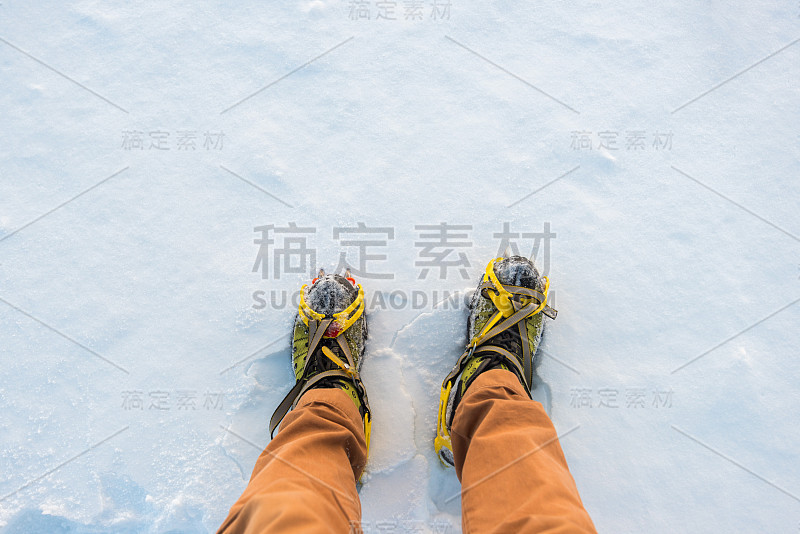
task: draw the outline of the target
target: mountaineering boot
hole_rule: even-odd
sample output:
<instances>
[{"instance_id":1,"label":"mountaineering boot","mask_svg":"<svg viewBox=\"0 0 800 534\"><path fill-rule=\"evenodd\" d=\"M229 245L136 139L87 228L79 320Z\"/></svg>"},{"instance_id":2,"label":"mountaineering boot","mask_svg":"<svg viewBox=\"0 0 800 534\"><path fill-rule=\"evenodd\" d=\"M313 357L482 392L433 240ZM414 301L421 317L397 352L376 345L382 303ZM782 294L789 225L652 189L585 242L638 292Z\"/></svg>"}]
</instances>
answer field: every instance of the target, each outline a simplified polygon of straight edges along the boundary
<instances>
[{"instance_id":1,"label":"mountaineering boot","mask_svg":"<svg viewBox=\"0 0 800 534\"><path fill-rule=\"evenodd\" d=\"M467 389L482 372L492 369L503 369L514 372L530 396L534 372L534 359L542 334L545 314L554 320L558 312L547 305L549 278L540 275L530 260L519 255L508 258L497 258L490 261L470 303L470 314L468 322L468 334L469 342L465 350L443 382L440 397L435 448L442 462L448 465L454 465L450 431L457 406Z\"/></svg>"},{"instance_id":2,"label":"mountaineering boot","mask_svg":"<svg viewBox=\"0 0 800 534\"><path fill-rule=\"evenodd\" d=\"M312 388L340 388L348 394L355 404L363 418L368 451L370 438L371 416L366 392L359 374L367 336L367 326L363 288L355 282L348 271L344 275L327 275L321 270L310 286L302 285L299 308L294 324L292 344L292 364L296 379L295 385L277 408L270 421L270 432L271 436L290 409L294 408L302 395Z\"/></svg>"}]
</instances>

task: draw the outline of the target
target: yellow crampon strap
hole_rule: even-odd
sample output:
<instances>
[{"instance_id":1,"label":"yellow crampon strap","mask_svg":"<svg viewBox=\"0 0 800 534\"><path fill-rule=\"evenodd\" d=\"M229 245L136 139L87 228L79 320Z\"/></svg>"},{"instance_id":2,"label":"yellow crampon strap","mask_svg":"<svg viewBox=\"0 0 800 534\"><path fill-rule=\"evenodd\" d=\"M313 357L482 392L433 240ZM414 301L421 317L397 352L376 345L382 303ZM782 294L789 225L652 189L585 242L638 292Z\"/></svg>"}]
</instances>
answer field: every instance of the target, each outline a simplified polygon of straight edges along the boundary
<instances>
[{"instance_id":1,"label":"yellow crampon strap","mask_svg":"<svg viewBox=\"0 0 800 534\"><path fill-rule=\"evenodd\" d=\"M504 317L510 317L515 311L511 300L512 295L500 282L496 275L494 268L495 262L503 258L497 258L490 261L487 265L485 273L486 280L491 282L495 288L495 292L490 295L491 300Z\"/></svg>"},{"instance_id":2,"label":"yellow crampon strap","mask_svg":"<svg viewBox=\"0 0 800 534\"><path fill-rule=\"evenodd\" d=\"M487 323L484 327L474 339L469 343L469 347L476 347L483 339L487 332L499 322L503 317L502 313L496 313Z\"/></svg>"},{"instance_id":3,"label":"yellow crampon strap","mask_svg":"<svg viewBox=\"0 0 800 534\"><path fill-rule=\"evenodd\" d=\"M356 298L350 306L340 312L333 314L334 321L340 326L339 332L344 332L361 317L365 309L363 288L358 284L358 293ZM326 316L315 311L306 303L305 298L307 284L301 287L301 295L298 313L305 325L308 326L309 318L319 321L325 318ZM330 339L337 336L323 336Z\"/></svg>"},{"instance_id":4,"label":"yellow crampon strap","mask_svg":"<svg viewBox=\"0 0 800 534\"><path fill-rule=\"evenodd\" d=\"M434 442L435 450L441 461L444 465L448 465L441 457L441 451L444 447L452 453L452 444L450 434L446 424L446 412L447 404L452 387L452 382L448 380L446 388L443 383L440 395L439 408L437 426L437 435Z\"/></svg>"},{"instance_id":5,"label":"yellow crampon strap","mask_svg":"<svg viewBox=\"0 0 800 534\"><path fill-rule=\"evenodd\" d=\"M366 453L367 459L369 456L370 443L371 433L371 421L370 412L366 412L364 418L365 431L366 449Z\"/></svg>"}]
</instances>

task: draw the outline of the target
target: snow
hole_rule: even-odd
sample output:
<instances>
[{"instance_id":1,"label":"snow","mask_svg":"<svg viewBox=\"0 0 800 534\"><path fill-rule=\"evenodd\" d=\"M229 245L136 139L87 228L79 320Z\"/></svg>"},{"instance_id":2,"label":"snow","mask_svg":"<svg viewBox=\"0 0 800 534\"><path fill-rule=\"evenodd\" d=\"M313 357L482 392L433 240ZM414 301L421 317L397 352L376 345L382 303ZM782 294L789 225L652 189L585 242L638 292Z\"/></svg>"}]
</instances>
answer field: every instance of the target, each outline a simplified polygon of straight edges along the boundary
<instances>
[{"instance_id":1,"label":"snow","mask_svg":"<svg viewBox=\"0 0 800 534\"><path fill-rule=\"evenodd\" d=\"M408 2L396 2L395 20L376 19L376 2L370 2L371 20L350 20L350 2L335 0L272 3L22 2L0 3L0 399L0 524L5 532L214 532L241 491L268 436L267 420L293 383L287 342L295 307L284 303L318 268L335 271L342 251L358 266L360 248L340 246L340 239L383 239L387 245L367 248L369 271L394 275L392 279L361 278L369 301L370 336L363 371L375 415L370 463L360 491L366 531L460 532L459 484L432 451L439 385L467 340L464 302L497 249L504 222L514 232L553 232L547 253L540 242L536 263L550 278L558 320L547 321L537 397L548 409L587 509L601 532L796 532L800 523L798 388L800 333L798 70L800 7L796 2L700 3L451 1L449 19L431 19L431 1L422 2L424 20L403 20ZM261 226L315 228L307 239L316 256L305 272L280 274L253 272ZM472 225L455 231L470 266L448 268L445 279L434 266L423 280L423 224ZM383 235L334 235L335 228L391 228ZM520 238L517 245L528 255L535 240Z\"/></svg>"}]
</instances>

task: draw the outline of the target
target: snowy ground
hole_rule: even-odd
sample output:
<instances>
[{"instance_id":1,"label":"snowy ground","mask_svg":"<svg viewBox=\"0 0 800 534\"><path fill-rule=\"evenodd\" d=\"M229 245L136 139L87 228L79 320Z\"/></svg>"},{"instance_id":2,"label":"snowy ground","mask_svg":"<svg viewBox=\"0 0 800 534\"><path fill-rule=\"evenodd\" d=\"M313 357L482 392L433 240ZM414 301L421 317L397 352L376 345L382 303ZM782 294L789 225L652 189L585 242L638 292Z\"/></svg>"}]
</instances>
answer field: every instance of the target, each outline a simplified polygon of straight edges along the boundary
<instances>
[{"instance_id":1,"label":"snowy ground","mask_svg":"<svg viewBox=\"0 0 800 534\"><path fill-rule=\"evenodd\" d=\"M798 347L800 343L800 134L800 5L796 1L723 3L482 2L463 0L383 3L330 0L271 2L30 2L3 0L0 4L0 435L0 523L6 532L212 532L246 484L256 457L268 441L267 420L292 383L286 337L295 309L284 301L316 267L336 268L341 251L351 264L392 278L361 277L370 303L371 334L364 371L375 415L371 461L361 490L365 531L460 532L459 484L432 454L437 387L465 341L465 310L459 303L500 247L505 222L521 252L535 255L550 276L559 319L548 324L537 392L553 419L585 504L601 532L799 532L800 526ZM453 264L466 257L466 280L458 266L432 267L422 280L426 253L450 249ZM438 246L419 225L469 225L452 231L452 245ZM255 244L268 224L290 231L269 233L268 249ZM337 231L363 224L379 233ZM252 272L260 251L268 269Z\"/></svg>"}]
</instances>

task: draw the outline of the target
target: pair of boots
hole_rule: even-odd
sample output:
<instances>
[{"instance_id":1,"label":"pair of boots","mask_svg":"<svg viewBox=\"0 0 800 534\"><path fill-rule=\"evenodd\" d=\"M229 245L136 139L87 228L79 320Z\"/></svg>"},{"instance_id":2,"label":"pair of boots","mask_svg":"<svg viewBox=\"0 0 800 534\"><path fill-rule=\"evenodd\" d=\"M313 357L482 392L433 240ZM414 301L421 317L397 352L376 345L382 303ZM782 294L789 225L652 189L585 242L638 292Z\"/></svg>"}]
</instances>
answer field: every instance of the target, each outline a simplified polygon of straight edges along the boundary
<instances>
[{"instance_id":1,"label":"pair of boots","mask_svg":"<svg viewBox=\"0 0 800 534\"><path fill-rule=\"evenodd\" d=\"M443 382L440 397L435 449L444 465L454 465L450 432L453 416L463 395L479 374L497 368L514 372L530 396L534 372L534 358L543 330L543 316L555 319L557 312L546 304L550 280L539 274L531 261L522 256L491 260L471 300L468 327L469 344ZM368 451L370 438L371 416L366 390L359 374L367 336L364 289L347 275L326 275L322 274L308 286L303 286L298 313L295 320L292 344L292 363L297 383L277 408L270 421L271 436L284 417L306 391L315 388L341 388L350 396L362 416Z\"/></svg>"}]
</instances>

